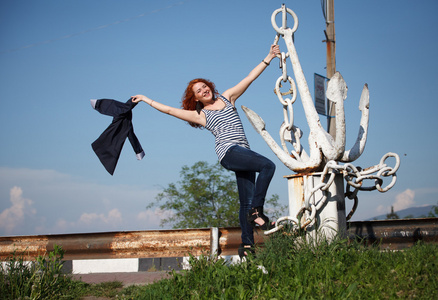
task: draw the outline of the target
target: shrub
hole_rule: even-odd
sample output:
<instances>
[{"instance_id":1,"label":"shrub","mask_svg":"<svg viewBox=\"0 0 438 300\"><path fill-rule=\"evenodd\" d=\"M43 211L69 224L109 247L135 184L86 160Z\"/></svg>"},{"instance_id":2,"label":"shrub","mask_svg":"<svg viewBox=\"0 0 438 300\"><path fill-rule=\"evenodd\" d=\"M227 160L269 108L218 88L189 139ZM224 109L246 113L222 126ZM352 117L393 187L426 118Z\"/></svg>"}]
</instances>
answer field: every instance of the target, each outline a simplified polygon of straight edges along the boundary
<instances>
[{"instance_id":1,"label":"shrub","mask_svg":"<svg viewBox=\"0 0 438 300\"><path fill-rule=\"evenodd\" d=\"M49 252L47 256L38 256L35 262L28 262L24 261L23 256L14 252L9 258L7 262L1 265L0 274L0 288L1 292L0 299L23 299L27 298L34 299L57 299L69 289L71 279L62 273L62 261L64 252L60 246L55 245L53 251Z\"/></svg>"}]
</instances>

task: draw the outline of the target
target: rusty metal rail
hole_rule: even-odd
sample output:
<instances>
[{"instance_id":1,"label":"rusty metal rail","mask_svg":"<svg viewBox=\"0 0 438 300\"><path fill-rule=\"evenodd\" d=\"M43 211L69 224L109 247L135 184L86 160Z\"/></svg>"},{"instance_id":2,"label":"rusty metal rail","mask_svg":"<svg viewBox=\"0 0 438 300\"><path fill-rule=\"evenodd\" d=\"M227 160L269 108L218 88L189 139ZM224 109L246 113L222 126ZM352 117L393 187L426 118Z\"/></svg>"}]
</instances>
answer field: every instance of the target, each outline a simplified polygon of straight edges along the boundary
<instances>
[{"instance_id":1,"label":"rusty metal rail","mask_svg":"<svg viewBox=\"0 0 438 300\"><path fill-rule=\"evenodd\" d=\"M201 229L165 230L115 232L72 234L0 237L0 260L4 261L14 252L21 255L28 260L33 260L39 255L43 255L54 249L54 245L60 245L65 251L64 260L85 259L138 258L186 257L190 254L197 256L203 254L209 254L212 249L219 249L221 255L237 255L237 249L240 244L240 228L235 227L231 228L219 228L215 230L211 228ZM422 240L427 243L438 243L438 218L429 218L425 219L413 219L374 221L348 222L348 236L350 240L357 239L362 239L369 244L379 242L382 248L395 250L410 247L417 241ZM261 246L266 238L261 231L254 235L257 243Z\"/></svg>"},{"instance_id":2,"label":"rusty metal rail","mask_svg":"<svg viewBox=\"0 0 438 300\"><path fill-rule=\"evenodd\" d=\"M393 220L367 221L347 222L349 240L357 239L361 239L367 242L368 244L379 243L383 249L398 250L404 249L410 247L420 240L426 243L433 243L438 244L438 218L424 218L420 219L405 219Z\"/></svg>"},{"instance_id":3,"label":"rusty metal rail","mask_svg":"<svg viewBox=\"0 0 438 300\"><path fill-rule=\"evenodd\" d=\"M0 237L0 260L3 260L15 251L27 259L32 259L53 250L55 245L60 245L65 251L65 260L82 259L134 258L183 257L191 254L195 256L211 252L212 228L205 229L163 230L141 231L111 232L93 233L26 236ZM219 228L219 249L226 255L233 255L240 243L240 228Z\"/></svg>"}]
</instances>

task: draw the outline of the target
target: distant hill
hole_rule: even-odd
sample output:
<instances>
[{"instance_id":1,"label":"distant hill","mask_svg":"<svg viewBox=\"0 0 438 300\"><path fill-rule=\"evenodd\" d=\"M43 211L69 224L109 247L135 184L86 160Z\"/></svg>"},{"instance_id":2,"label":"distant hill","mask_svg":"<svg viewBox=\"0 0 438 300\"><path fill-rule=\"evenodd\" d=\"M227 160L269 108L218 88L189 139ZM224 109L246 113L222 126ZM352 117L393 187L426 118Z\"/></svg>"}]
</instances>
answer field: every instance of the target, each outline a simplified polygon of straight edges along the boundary
<instances>
[{"instance_id":1,"label":"distant hill","mask_svg":"<svg viewBox=\"0 0 438 300\"><path fill-rule=\"evenodd\" d=\"M407 217L405 216L411 216L414 218L418 218L423 216L427 217L432 210L434 206L435 205L428 205L430 206L414 207L413 207L405 209L399 211L395 211L395 213L402 219ZM369 220L385 220L387 214L382 215L378 216L368 219ZM387 212L390 213L390 211Z\"/></svg>"}]
</instances>

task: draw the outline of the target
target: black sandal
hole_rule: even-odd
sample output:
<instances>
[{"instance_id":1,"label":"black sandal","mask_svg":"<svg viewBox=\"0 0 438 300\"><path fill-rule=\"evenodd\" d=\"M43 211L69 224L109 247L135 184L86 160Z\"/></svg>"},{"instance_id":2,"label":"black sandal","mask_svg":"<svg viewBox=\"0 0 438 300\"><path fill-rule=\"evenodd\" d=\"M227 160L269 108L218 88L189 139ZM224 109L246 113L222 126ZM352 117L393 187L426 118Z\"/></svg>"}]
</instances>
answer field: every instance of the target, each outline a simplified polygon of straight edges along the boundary
<instances>
[{"instance_id":1,"label":"black sandal","mask_svg":"<svg viewBox=\"0 0 438 300\"><path fill-rule=\"evenodd\" d=\"M250 209L247 216L247 221L255 228L259 227L260 228L265 231L268 230L273 229L275 226L271 223L270 223L269 219L263 212L263 207L257 207ZM264 221L264 225L260 225L254 221L258 218L260 218Z\"/></svg>"},{"instance_id":2,"label":"black sandal","mask_svg":"<svg viewBox=\"0 0 438 300\"><path fill-rule=\"evenodd\" d=\"M251 245L247 245L242 243L238 249L238 254L241 260L243 257L247 257L250 252L253 257L255 256L255 250L253 246ZM246 255L245 253L246 251Z\"/></svg>"}]
</instances>

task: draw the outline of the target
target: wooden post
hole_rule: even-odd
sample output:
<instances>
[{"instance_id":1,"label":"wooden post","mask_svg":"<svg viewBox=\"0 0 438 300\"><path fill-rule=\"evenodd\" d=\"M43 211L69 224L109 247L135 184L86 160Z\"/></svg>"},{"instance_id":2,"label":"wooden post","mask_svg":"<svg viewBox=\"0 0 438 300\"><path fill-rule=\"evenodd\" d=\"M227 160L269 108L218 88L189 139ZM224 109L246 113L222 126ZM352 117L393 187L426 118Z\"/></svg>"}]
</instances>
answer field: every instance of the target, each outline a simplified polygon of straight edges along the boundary
<instances>
[{"instance_id":1,"label":"wooden post","mask_svg":"<svg viewBox=\"0 0 438 300\"><path fill-rule=\"evenodd\" d=\"M326 0L326 8L327 6L326 15L326 28L325 32L326 36L327 54L326 57L327 65L326 69L327 73L326 77L330 79L334 75L336 71L336 41L335 34L334 11L334 0ZM328 118L328 132L335 140L336 136L336 128L334 116L335 116L335 103L330 101L328 107L329 105Z\"/></svg>"}]
</instances>

